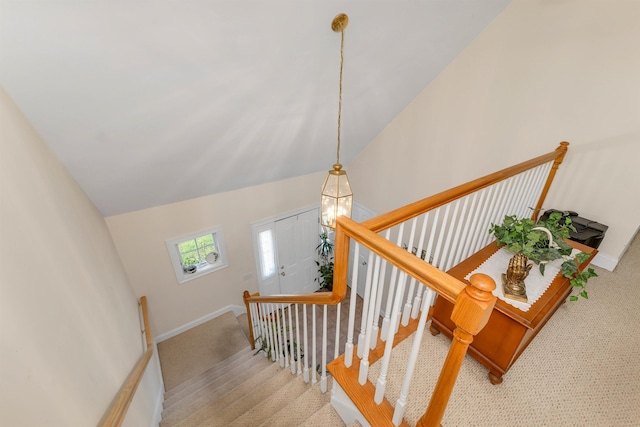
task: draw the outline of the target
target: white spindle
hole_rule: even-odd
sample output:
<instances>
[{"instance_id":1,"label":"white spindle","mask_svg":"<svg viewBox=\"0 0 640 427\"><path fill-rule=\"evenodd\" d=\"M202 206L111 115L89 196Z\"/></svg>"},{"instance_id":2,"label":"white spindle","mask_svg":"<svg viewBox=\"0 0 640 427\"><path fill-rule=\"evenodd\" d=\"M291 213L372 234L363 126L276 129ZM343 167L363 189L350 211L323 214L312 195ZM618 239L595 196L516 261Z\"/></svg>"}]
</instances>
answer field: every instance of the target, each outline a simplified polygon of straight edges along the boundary
<instances>
[{"instance_id":1,"label":"white spindle","mask_svg":"<svg viewBox=\"0 0 640 427\"><path fill-rule=\"evenodd\" d=\"M408 362L404 379L401 389L400 396L396 402L394 413L392 421L396 426L400 424L406 407L409 389L418 356L427 319L428 310L425 306L422 311L417 329L414 334L414 338L410 355ZM428 293L430 295L425 295L425 303L432 298L430 294L434 292L429 288Z\"/></svg>"},{"instance_id":2,"label":"white spindle","mask_svg":"<svg viewBox=\"0 0 640 427\"><path fill-rule=\"evenodd\" d=\"M284 347L285 345L284 340L282 323L285 317L280 315L280 308L278 304L276 304L274 314L275 314L276 328L277 342L278 340L277 357L280 361L280 365L283 369L285 366Z\"/></svg>"},{"instance_id":3,"label":"white spindle","mask_svg":"<svg viewBox=\"0 0 640 427\"><path fill-rule=\"evenodd\" d=\"M470 197L466 196L459 200L463 203L458 220L456 222L456 232L453 239L452 247L450 255L445 271L448 271L451 267L459 262L458 255L462 249L463 243L462 241L463 237L462 229L466 227L468 223L466 214L467 212L469 198Z\"/></svg>"},{"instance_id":4,"label":"white spindle","mask_svg":"<svg viewBox=\"0 0 640 427\"><path fill-rule=\"evenodd\" d=\"M288 305L287 309L289 325L289 342L287 347L289 351L290 356L290 366L291 372L294 376L296 373L296 364L295 359L296 359L294 342L295 343L293 336L293 327L291 310L294 305Z\"/></svg>"},{"instance_id":5,"label":"white spindle","mask_svg":"<svg viewBox=\"0 0 640 427\"><path fill-rule=\"evenodd\" d=\"M402 317L402 325L407 327L412 308L412 300L414 292L416 280L412 278L409 289L407 293L407 298L404 309ZM409 241L408 245L408 249L411 254L414 242L417 218L413 218L411 221L411 228ZM416 256L420 257L420 253L416 250Z\"/></svg>"},{"instance_id":6,"label":"white spindle","mask_svg":"<svg viewBox=\"0 0 640 427\"><path fill-rule=\"evenodd\" d=\"M381 339L385 340L389 330L390 318L395 289L396 285L396 281L398 272L398 269L395 265L392 270L390 281L390 285L387 294L387 300L385 308L385 315L382 323L381 334ZM404 229L404 223L402 223L399 228L400 230L397 236L396 245L401 247L402 243L402 237Z\"/></svg>"},{"instance_id":7,"label":"white spindle","mask_svg":"<svg viewBox=\"0 0 640 427\"><path fill-rule=\"evenodd\" d=\"M450 248L452 244L453 237L455 229L458 223L458 215L460 204L460 199L458 199L453 202L454 210L449 223L448 232L445 241L441 263L443 271L447 271L449 268L448 266L452 257L450 253Z\"/></svg>"},{"instance_id":8,"label":"white spindle","mask_svg":"<svg viewBox=\"0 0 640 427\"><path fill-rule=\"evenodd\" d=\"M336 306L336 324L334 352L334 356L333 358L334 360L338 358L339 354L340 333L341 321L341 304L343 303L338 303Z\"/></svg>"},{"instance_id":9,"label":"white spindle","mask_svg":"<svg viewBox=\"0 0 640 427\"><path fill-rule=\"evenodd\" d=\"M310 379L309 372L309 361L310 353L309 346L308 325L307 304L303 304L303 324L304 346L303 369L303 379L305 383L309 383Z\"/></svg>"},{"instance_id":10,"label":"white spindle","mask_svg":"<svg viewBox=\"0 0 640 427\"><path fill-rule=\"evenodd\" d=\"M490 208L491 209L488 218L487 223L488 227L491 224L500 222L500 218L499 213L501 212L505 197L505 193L504 188L506 185L506 181L502 181L496 184L496 192L497 198L495 202ZM492 235L486 231L481 240L481 247L485 247L492 239Z\"/></svg>"},{"instance_id":11,"label":"white spindle","mask_svg":"<svg viewBox=\"0 0 640 427\"><path fill-rule=\"evenodd\" d=\"M354 262L352 270L352 279L349 310L349 316L347 334L347 339L345 345L345 353L344 362L346 367L350 367L352 365L353 357L353 340L355 325L355 319L357 300L356 302L358 281L358 273L360 269L359 258L359 253L360 245L356 242L354 253Z\"/></svg>"},{"instance_id":12,"label":"white spindle","mask_svg":"<svg viewBox=\"0 0 640 427\"><path fill-rule=\"evenodd\" d=\"M367 271L365 283L365 290L364 294L363 303L361 323L361 327L360 332L358 338L358 344L357 353L358 357L362 358L363 352L365 347L367 347L365 339L367 328L367 322L369 306L368 302L370 298L373 266L374 262L373 261L374 252L369 252L369 255L367 265Z\"/></svg>"},{"instance_id":13,"label":"white spindle","mask_svg":"<svg viewBox=\"0 0 640 427\"><path fill-rule=\"evenodd\" d=\"M396 325L399 323L400 311L403 298L404 286L406 279L406 273L401 271L398 287L398 292L396 293L391 316L390 332L386 338L385 348L382 360L381 370L376 383L376 390L374 398L375 403L380 404L382 401L384 396L386 384L386 377L393 347L393 335L391 331L395 330Z\"/></svg>"},{"instance_id":14,"label":"white spindle","mask_svg":"<svg viewBox=\"0 0 640 427\"><path fill-rule=\"evenodd\" d=\"M327 389L327 375L326 373L327 355L327 308L328 306L325 303L323 306L323 316L322 339L322 351L321 372L320 387L322 393L326 393Z\"/></svg>"},{"instance_id":15,"label":"white spindle","mask_svg":"<svg viewBox=\"0 0 640 427\"><path fill-rule=\"evenodd\" d=\"M423 220L419 240L419 244L417 250L417 255L422 259L422 254L428 221L429 215L429 211L423 216ZM418 313L421 302L422 294L422 286L417 286L416 292L411 313L411 318L413 319L417 318ZM425 262L429 262L429 260L425 258Z\"/></svg>"},{"instance_id":16,"label":"white spindle","mask_svg":"<svg viewBox=\"0 0 640 427\"><path fill-rule=\"evenodd\" d=\"M312 356L311 377L311 381L312 385L317 384L316 368L317 364L316 355L317 344L316 323L316 306L314 303L312 306L312 348Z\"/></svg>"},{"instance_id":17,"label":"white spindle","mask_svg":"<svg viewBox=\"0 0 640 427\"><path fill-rule=\"evenodd\" d=\"M477 252L481 247L482 238L489 228L486 221L487 219L487 214L488 206L490 206L493 199L493 187L489 187L482 190L486 195L483 202L479 216L478 224L478 228L473 234L472 249L472 253Z\"/></svg>"},{"instance_id":18,"label":"white spindle","mask_svg":"<svg viewBox=\"0 0 640 427\"><path fill-rule=\"evenodd\" d=\"M362 386L366 383L367 379L369 364L368 358L369 352L369 346L365 344L370 342L372 338L372 328L367 328L365 336L361 359L359 370L359 382ZM377 290L377 286L370 285L371 294L368 300L363 303L369 307L366 321L366 325L370 325L373 323L373 319L376 314L375 311L375 303ZM380 268L380 257L376 255L375 260L373 283L377 283L378 276ZM360 353L360 344L358 347Z\"/></svg>"},{"instance_id":19,"label":"white spindle","mask_svg":"<svg viewBox=\"0 0 640 427\"><path fill-rule=\"evenodd\" d=\"M385 286L386 270L388 263L383 259L381 259L382 266L381 269L376 286L377 286L377 294L374 312L375 313L374 318L372 325L372 331L370 345L369 343L371 349L376 348L379 329L379 315L381 307L381 304ZM388 228L385 238L389 240L390 231Z\"/></svg>"},{"instance_id":20,"label":"white spindle","mask_svg":"<svg viewBox=\"0 0 640 427\"><path fill-rule=\"evenodd\" d=\"M296 339L297 361L296 365L297 369L297 374L299 377L302 373L301 362L302 364L302 348L301 350L302 345L300 339L300 329L299 308L299 304L295 304L296 334Z\"/></svg>"}]
</instances>

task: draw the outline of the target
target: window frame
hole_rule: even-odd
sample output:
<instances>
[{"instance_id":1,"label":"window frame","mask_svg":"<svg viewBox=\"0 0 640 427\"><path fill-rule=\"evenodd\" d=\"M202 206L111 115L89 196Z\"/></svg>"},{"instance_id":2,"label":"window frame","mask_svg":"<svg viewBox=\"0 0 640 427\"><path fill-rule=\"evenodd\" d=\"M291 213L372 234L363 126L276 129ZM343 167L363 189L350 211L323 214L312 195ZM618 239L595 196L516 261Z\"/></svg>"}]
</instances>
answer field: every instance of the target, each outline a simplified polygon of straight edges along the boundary
<instances>
[{"instance_id":1,"label":"window frame","mask_svg":"<svg viewBox=\"0 0 640 427\"><path fill-rule=\"evenodd\" d=\"M167 247L171 263L178 283L181 284L228 267L228 262L226 245L223 231L221 225L207 230L193 233L165 241ZM185 272L182 263L182 258L178 245L187 241L193 240L208 235L212 235L214 244L219 254L218 259L212 264L205 261L200 263L196 271L192 273Z\"/></svg>"}]
</instances>

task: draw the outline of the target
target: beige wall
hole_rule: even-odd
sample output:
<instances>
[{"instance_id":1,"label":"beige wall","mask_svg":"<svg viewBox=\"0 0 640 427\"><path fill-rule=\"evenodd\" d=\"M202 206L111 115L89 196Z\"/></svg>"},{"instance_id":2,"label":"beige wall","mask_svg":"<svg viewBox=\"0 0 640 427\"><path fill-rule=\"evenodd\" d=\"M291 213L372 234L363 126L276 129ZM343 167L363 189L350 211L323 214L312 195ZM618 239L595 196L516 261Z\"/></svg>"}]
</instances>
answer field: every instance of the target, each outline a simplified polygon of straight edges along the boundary
<instances>
[{"instance_id":1,"label":"beige wall","mask_svg":"<svg viewBox=\"0 0 640 427\"><path fill-rule=\"evenodd\" d=\"M554 149L563 139L571 143L568 154L544 207L575 210L585 217L610 226L600 250L614 259L620 256L640 223L640 105L640 1L571 0L559 1L528 0L514 2L385 129L347 169L359 202L379 212L384 212Z\"/></svg>"},{"instance_id":2,"label":"beige wall","mask_svg":"<svg viewBox=\"0 0 640 427\"><path fill-rule=\"evenodd\" d=\"M251 233L251 223L318 203L322 184L326 174L320 173L243 189L109 217L106 221L133 287L137 295L147 295L150 304L152 328L155 336L165 334L230 305L244 306L242 294L245 289L253 293L257 291L256 268ZM229 266L225 268L181 284L178 283L171 265L165 241L211 228L222 225L227 248ZM250 273L251 279L243 278Z\"/></svg>"},{"instance_id":3,"label":"beige wall","mask_svg":"<svg viewBox=\"0 0 640 427\"><path fill-rule=\"evenodd\" d=\"M95 426L101 418L142 352L137 303L103 218L0 86L0 236L0 394L0 426ZM130 410L126 425L144 426L151 425L154 407L161 388L157 359L154 359Z\"/></svg>"}]
</instances>

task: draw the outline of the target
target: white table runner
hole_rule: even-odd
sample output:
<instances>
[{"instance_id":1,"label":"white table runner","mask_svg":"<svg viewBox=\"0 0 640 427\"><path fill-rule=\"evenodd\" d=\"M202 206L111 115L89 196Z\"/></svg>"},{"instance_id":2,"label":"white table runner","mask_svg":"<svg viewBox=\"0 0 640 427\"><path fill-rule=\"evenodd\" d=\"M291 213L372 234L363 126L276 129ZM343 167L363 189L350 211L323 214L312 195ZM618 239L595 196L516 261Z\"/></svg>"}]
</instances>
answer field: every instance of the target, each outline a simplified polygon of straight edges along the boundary
<instances>
[{"instance_id":1,"label":"white table runner","mask_svg":"<svg viewBox=\"0 0 640 427\"><path fill-rule=\"evenodd\" d=\"M547 264L544 276L540 274L539 265L534 265L531 270L525 281L528 302L523 302L510 299L505 297L503 292L501 275L506 272L510 259L516 254L500 248L498 251L465 277L467 281L472 274L481 273L491 276L496 283L496 288L492 293L498 298L518 309L525 312L537 301L548 288L556 276L560 273L561 269L562 259L555 260ZM574 249L571 255L573 257L581 251Z\"/></svg>"}]
</instances>

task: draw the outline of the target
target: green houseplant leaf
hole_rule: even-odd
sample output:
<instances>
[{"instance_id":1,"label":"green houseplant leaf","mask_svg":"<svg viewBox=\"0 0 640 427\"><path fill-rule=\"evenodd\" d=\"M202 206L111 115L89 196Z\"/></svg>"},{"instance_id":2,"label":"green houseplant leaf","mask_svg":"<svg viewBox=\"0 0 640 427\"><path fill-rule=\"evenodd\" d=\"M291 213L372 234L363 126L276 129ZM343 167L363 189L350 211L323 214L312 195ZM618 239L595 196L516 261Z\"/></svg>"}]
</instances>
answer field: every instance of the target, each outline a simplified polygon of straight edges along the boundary
<instances>
[{"instance_id":1,"label":"green houseplant leaf","mask_svg":"<svg viewBox=\"0 0 640 427\"><path fill-rule=\"evenodd\" d=\"M561 272L563 276L571 280L571 286L579 289L579 296L586 299L588 295L585 286L589 278L598 276L592 268L579 272L578 265L588 260L592 255L581 252L574 259L571 255L573 249L565 240L570 236L569 231L576 231L569 217L563 217L560 212L553 212L547 219L536 222L528 218L518 218L514 215L508 215L504 217L502 224L492 224L488 232L494 235L498 245L511 252L523 254L539 267L540 272L544 275L546 263L557 259L564 260L561 267ZM578 300L578 296L570 296L571 301Z\"/></svg>"}]
</instances>

